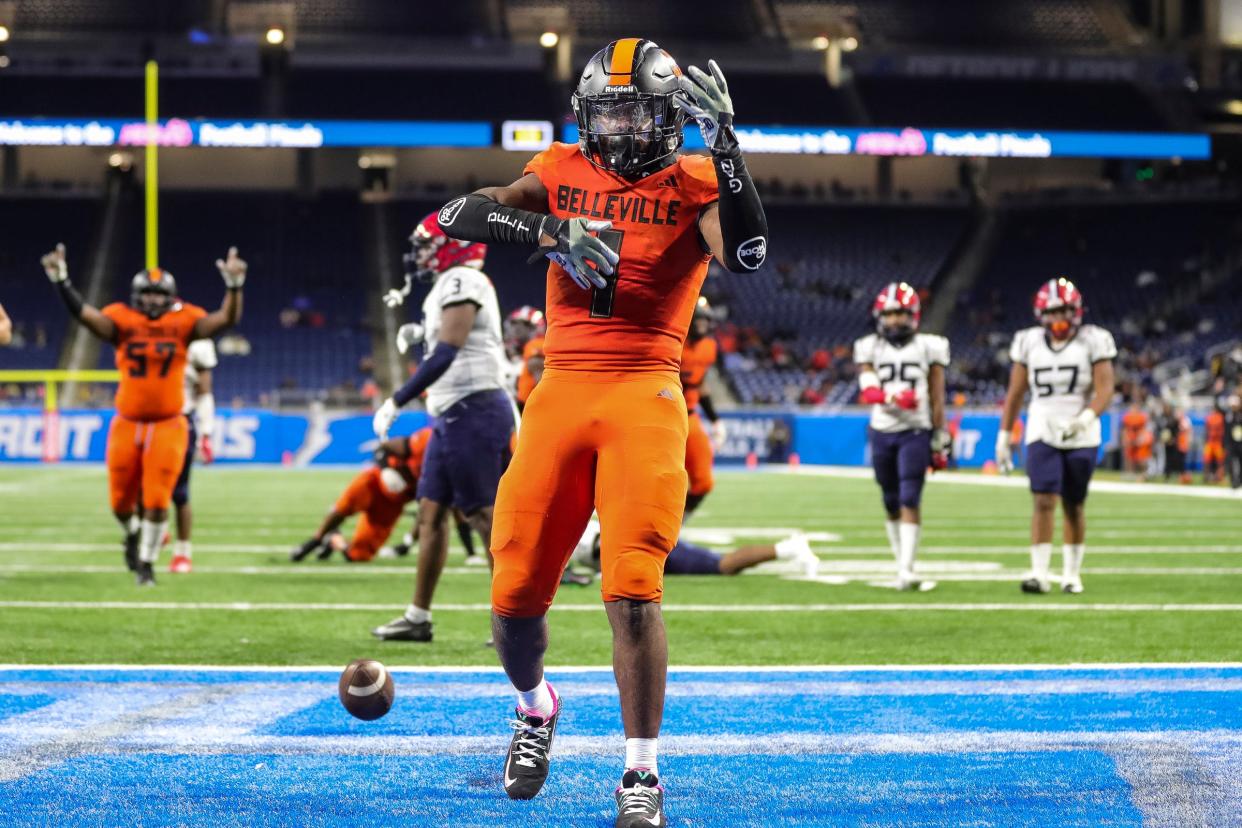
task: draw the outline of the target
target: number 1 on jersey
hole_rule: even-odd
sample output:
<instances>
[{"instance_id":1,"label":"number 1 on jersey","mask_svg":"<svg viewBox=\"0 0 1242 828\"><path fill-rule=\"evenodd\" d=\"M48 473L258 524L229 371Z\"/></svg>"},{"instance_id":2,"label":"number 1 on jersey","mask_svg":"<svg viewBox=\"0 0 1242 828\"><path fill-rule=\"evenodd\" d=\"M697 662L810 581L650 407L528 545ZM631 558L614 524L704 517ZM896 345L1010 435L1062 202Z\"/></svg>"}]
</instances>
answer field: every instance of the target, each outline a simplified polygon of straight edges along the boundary
<instances>
[{"instance_id":1,"label":"number 1 on jersey","mask_svg":"<svg viewBox=\"0 0 1242 828\"><path fill-rule=\"evenodd\" d=\"M610 318L613 314L613 307L617 285L618 274L615 269L611 276L605 276L608 283L605 288L593 288L591 301L590 314L591 318ZM620 256L624 237L624 231L612 229L597 232L598 238Z\"/></svg>"}]
</instances>

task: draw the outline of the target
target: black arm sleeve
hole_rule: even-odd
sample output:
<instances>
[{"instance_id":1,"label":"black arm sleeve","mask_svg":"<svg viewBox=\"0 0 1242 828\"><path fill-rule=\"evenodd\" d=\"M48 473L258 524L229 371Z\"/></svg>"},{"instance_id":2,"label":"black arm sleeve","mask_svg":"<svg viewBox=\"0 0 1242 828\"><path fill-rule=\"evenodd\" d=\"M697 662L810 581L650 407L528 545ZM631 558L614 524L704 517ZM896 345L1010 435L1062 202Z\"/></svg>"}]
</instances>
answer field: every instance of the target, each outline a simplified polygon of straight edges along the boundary
<instances>
[{"instance_id":1,"label":"black arm sleeve","mask_svg":"<svg viewBox=\"0 0 1242 828\"><path fill-rule=\"evenodd\" d=\"M85 302L73 286L69 279L67 278L57 283L58 292L62 300L68 309L72 317L80 320Z\"/></svg>"},{"instance_id":2,"label":"black arm sleeve","mask_svg":"<svg viewBox=\"0 0 1242 828\"><path fill-rule=\"evenodd\" d=\"M755 185L747 169L731 125L722 119L720 129L728 132L716 145L722 148L711 151L719 189L719 217L724 246L726 268L731 272L742 273L758 270L766 260L768 226L762 205Z\"/></svg>"},{"instance_id":3,"label":"black arm sleeve","mask_svg":"<svg viewBox=\"0 0 1242 828\"><path fill-rule=\"evenodd\" d=\"M504 206L492 199L477 193L472 193L449 202L439 211L437 219L442 230L453 239L492 243L514 243L538 246L543 232L555 237L562 220L550 215Z\"/></svg>"},{"instance_id":4,"label":"black arm sleeve","mask_svg":"<svg viewBox=\"0 0 1242 828\"><path fill-rule=\"evenodd\" d=\"M714 424L718 419L718 415L715 409L710 395L701 393L699 406L707 420Z\"/></svg>"}]
</instances>

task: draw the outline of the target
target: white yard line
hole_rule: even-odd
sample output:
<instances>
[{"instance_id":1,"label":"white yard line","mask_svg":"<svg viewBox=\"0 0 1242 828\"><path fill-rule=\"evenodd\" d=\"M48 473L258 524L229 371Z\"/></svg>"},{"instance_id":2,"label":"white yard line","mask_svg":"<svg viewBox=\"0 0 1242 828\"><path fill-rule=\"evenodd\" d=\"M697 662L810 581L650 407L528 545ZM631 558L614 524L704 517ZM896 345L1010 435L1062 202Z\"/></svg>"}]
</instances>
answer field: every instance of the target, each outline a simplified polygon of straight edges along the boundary
<instances>
[{"instance_id":1,"label":"white yard line","mask_svg":"<svg viewBox=\"0 0 1242 828\"><path fill-rule=\"evenodd\" d=\"M1100 662L1059 664L1051 663L900 664L810 665L706 665L670 666L670 671L689 673L739 672L744 673L846 673L880 671L889 672L917 672L930 671L955 673L983 671L991 672L1058 671L1132 671L1198 669L1242 669L1242 662ZM178 672L332 673L342 669L339 664L283 666L269 665L115 664L13 664L0 664L0 670L39 672L45 670L59 671ZM473 665L451 666L406 665L388 667L389 672L418 674L469 673L492 674L502 672L502 667ZM562 665L548 668L550 673L612 673L611 665Z\"/></svg>"},{"instance_id":2,"label":"white yard line","mask_svg":"<svg viewBox=\"0 0 1242 828\"><path fill-rule=\"evenodd\" d=\"M972 612L976 611L1059 612L1242 612L1242 603L1185 604L1181 603L1098 603L1040 602L1035 599L1027 603L917 603L913 602L772 604L663 604L663 612L726 613L847 612ZM272 611L321 612L403 610L405 605L391 604L239 602L50 601L0 600L0 608L21 609L112 609L184 611L193 610L237 612ZM442 612L490 612L491 604L437 604L435 610ZM598 604L567 604L553 605L554 612L603 612Z\"/></svg>"}]
</instances>

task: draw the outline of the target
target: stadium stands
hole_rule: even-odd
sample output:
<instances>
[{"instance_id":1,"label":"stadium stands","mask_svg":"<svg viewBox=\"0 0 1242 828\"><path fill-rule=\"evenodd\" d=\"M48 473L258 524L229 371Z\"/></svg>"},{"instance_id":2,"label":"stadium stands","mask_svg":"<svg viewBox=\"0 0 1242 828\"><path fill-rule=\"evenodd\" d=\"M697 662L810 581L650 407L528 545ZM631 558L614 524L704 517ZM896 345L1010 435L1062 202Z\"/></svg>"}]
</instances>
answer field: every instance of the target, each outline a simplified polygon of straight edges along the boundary
<instances>
[{"instance_id":1,"label":"stadium stands","mask_svg":"<svg viewBox=\"0 0 1242 828\"><path fill-rule=\"evenodd\" d=\"M71 274L86 268L90 242L97 218L98 202L93 199L73 197L32 197L0 200L0 227L4 227L4 243L0 245L0 301L14 322L15 344L0 350L0 367L8 369L57 368L68 322L67 314L39 267L39 259L60 240L66 244L70 256Z\"/></svg>"},{"instance_id":2,"label":"stadium stands","mask_svg":"<svg viewBox=\"0 0 1242 828\"><path fill-rule=\"evenodd\" d=\"M221 362L215 381L217 398L223 405L237 400L249 403L271 401L273 391L318 393L333 388L349 388L354 396L368 377L361 367L372 348L365 318L365 281L359 211L354 194L326 194L310 201L284 195L177 192L161 200L162 262L176 277L183 297L210 310L218 307L224 289L213 263L234 243L250 265L243 321L231 338L243 353L232 353L227 341L220 342ZM130 263L114 279L114 297L127 299L130 276L142 265L142 240L139 222L132 223L121 260ZM102 349L100 363L109 367L113 360L111 348Z\"/></svg>"}]
</instances>

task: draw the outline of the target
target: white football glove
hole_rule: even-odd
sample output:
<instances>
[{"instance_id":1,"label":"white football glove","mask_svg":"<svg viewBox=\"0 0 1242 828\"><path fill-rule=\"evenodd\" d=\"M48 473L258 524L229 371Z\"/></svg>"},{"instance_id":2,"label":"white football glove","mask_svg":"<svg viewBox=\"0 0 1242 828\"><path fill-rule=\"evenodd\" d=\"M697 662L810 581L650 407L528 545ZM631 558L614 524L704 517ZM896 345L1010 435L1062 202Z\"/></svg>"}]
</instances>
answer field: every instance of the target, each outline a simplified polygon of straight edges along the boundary
<instances>
[{"instance_id":1,"label":"white football glove","mask_svg":"<svg viewBox=\"0 0 1242 828\"><path fill-rule=\"evenodd\" d=\"M1060 438L1062 442L1069 442L1075 440L1089 430L1096 420L1097 416L1094 410L1089 407L1082 411L1066 424L1061 427Z\"/></svg>"},{"instance_id":2,"label":"white football glove","mask_svg":"<svg viewBox=\"0 0 1242 828\"><path fill-rule=\"evenodd\" d=\"M400 289L391 289L384 294L383 299L384 304L390 308L395 308L401 306L412 291L412 279L408 274L405 278L404 287Z\"/></svg>"},{"instance_id":3,"label":"white football glove","mask_svg":"<svg viewBox=\"0 0 1242 828\"><path fill-rule=\"evenodd\" d=\"M238 251L235 246L229 248L226 259L217 259L215 263L228 288L233 289L238 289L242 287L245 281L248 266L246 262L238 256Z\"/></svg>"},{"instance_id":4,"label":"white football glove","mask_svg":"<svg viewBox=\"0 0 1242 828\"><path fill-rule=\"evenodd\" d=\"M385 491L393 496L403 494L408 487L407 482L398 470L391 468L385 468L380 470L380 478L381 484Z\"/></svg>"},{"instance_id":5,"label":"white football glove","mask_svg":"<svg viewBox=\"0 0 1242 828\"><path fill-rule=\"evenodd\" d=\"M377 438L382 441L387 440L389 431L400 410L392 398L388 398L375 413L373 419L373 431Z\"/></svg>"},{"instance_id":6,"label":"white football glove","mask_svg":"<svg viewBox=\"0 0 1242 828\"><path fill-rule=\"evenodd\" d=\"M425 331L423 325L416 323L408 323L401 326L398 330L396 340L396 346L400 354L405 355L409 350L413 346L424 342L425 336Z\"/></svg>"},{"instance_id":7,"label":"white football glove","mask_svg":"<svg viewBox=\"0 0 1242 828\"><path fill-rule=\"evenodd\" d=\"M727 440L727 429L724 419L718 419L710 424L710 437L714 449L718 451L723 447Z\"/></svg>"},{"instance_id":8,"label":"white football glove","mask_svg":"<svg viewBox=\"0 0 1242 828\"><path fill-rule=\"evenodd\" d=\"M998 434L995 447L995 461L999 471L1004 474L1008 474L1014 470L1011 448L1011 433L1007 430L1001 430Z\"/></svg>"},{"instance_id":9,"label":"white football glove","mask_svg":"<svg viewBox=\"0 0 1242 828\"><path fill-rule=\"evenodd\" d=\"M68 277L67 266L65 255L66 249L64 243L58 243L53 251L41 257L41 263L49 280L55 285L65 281Z\"/></svg>"}]
</instances>

